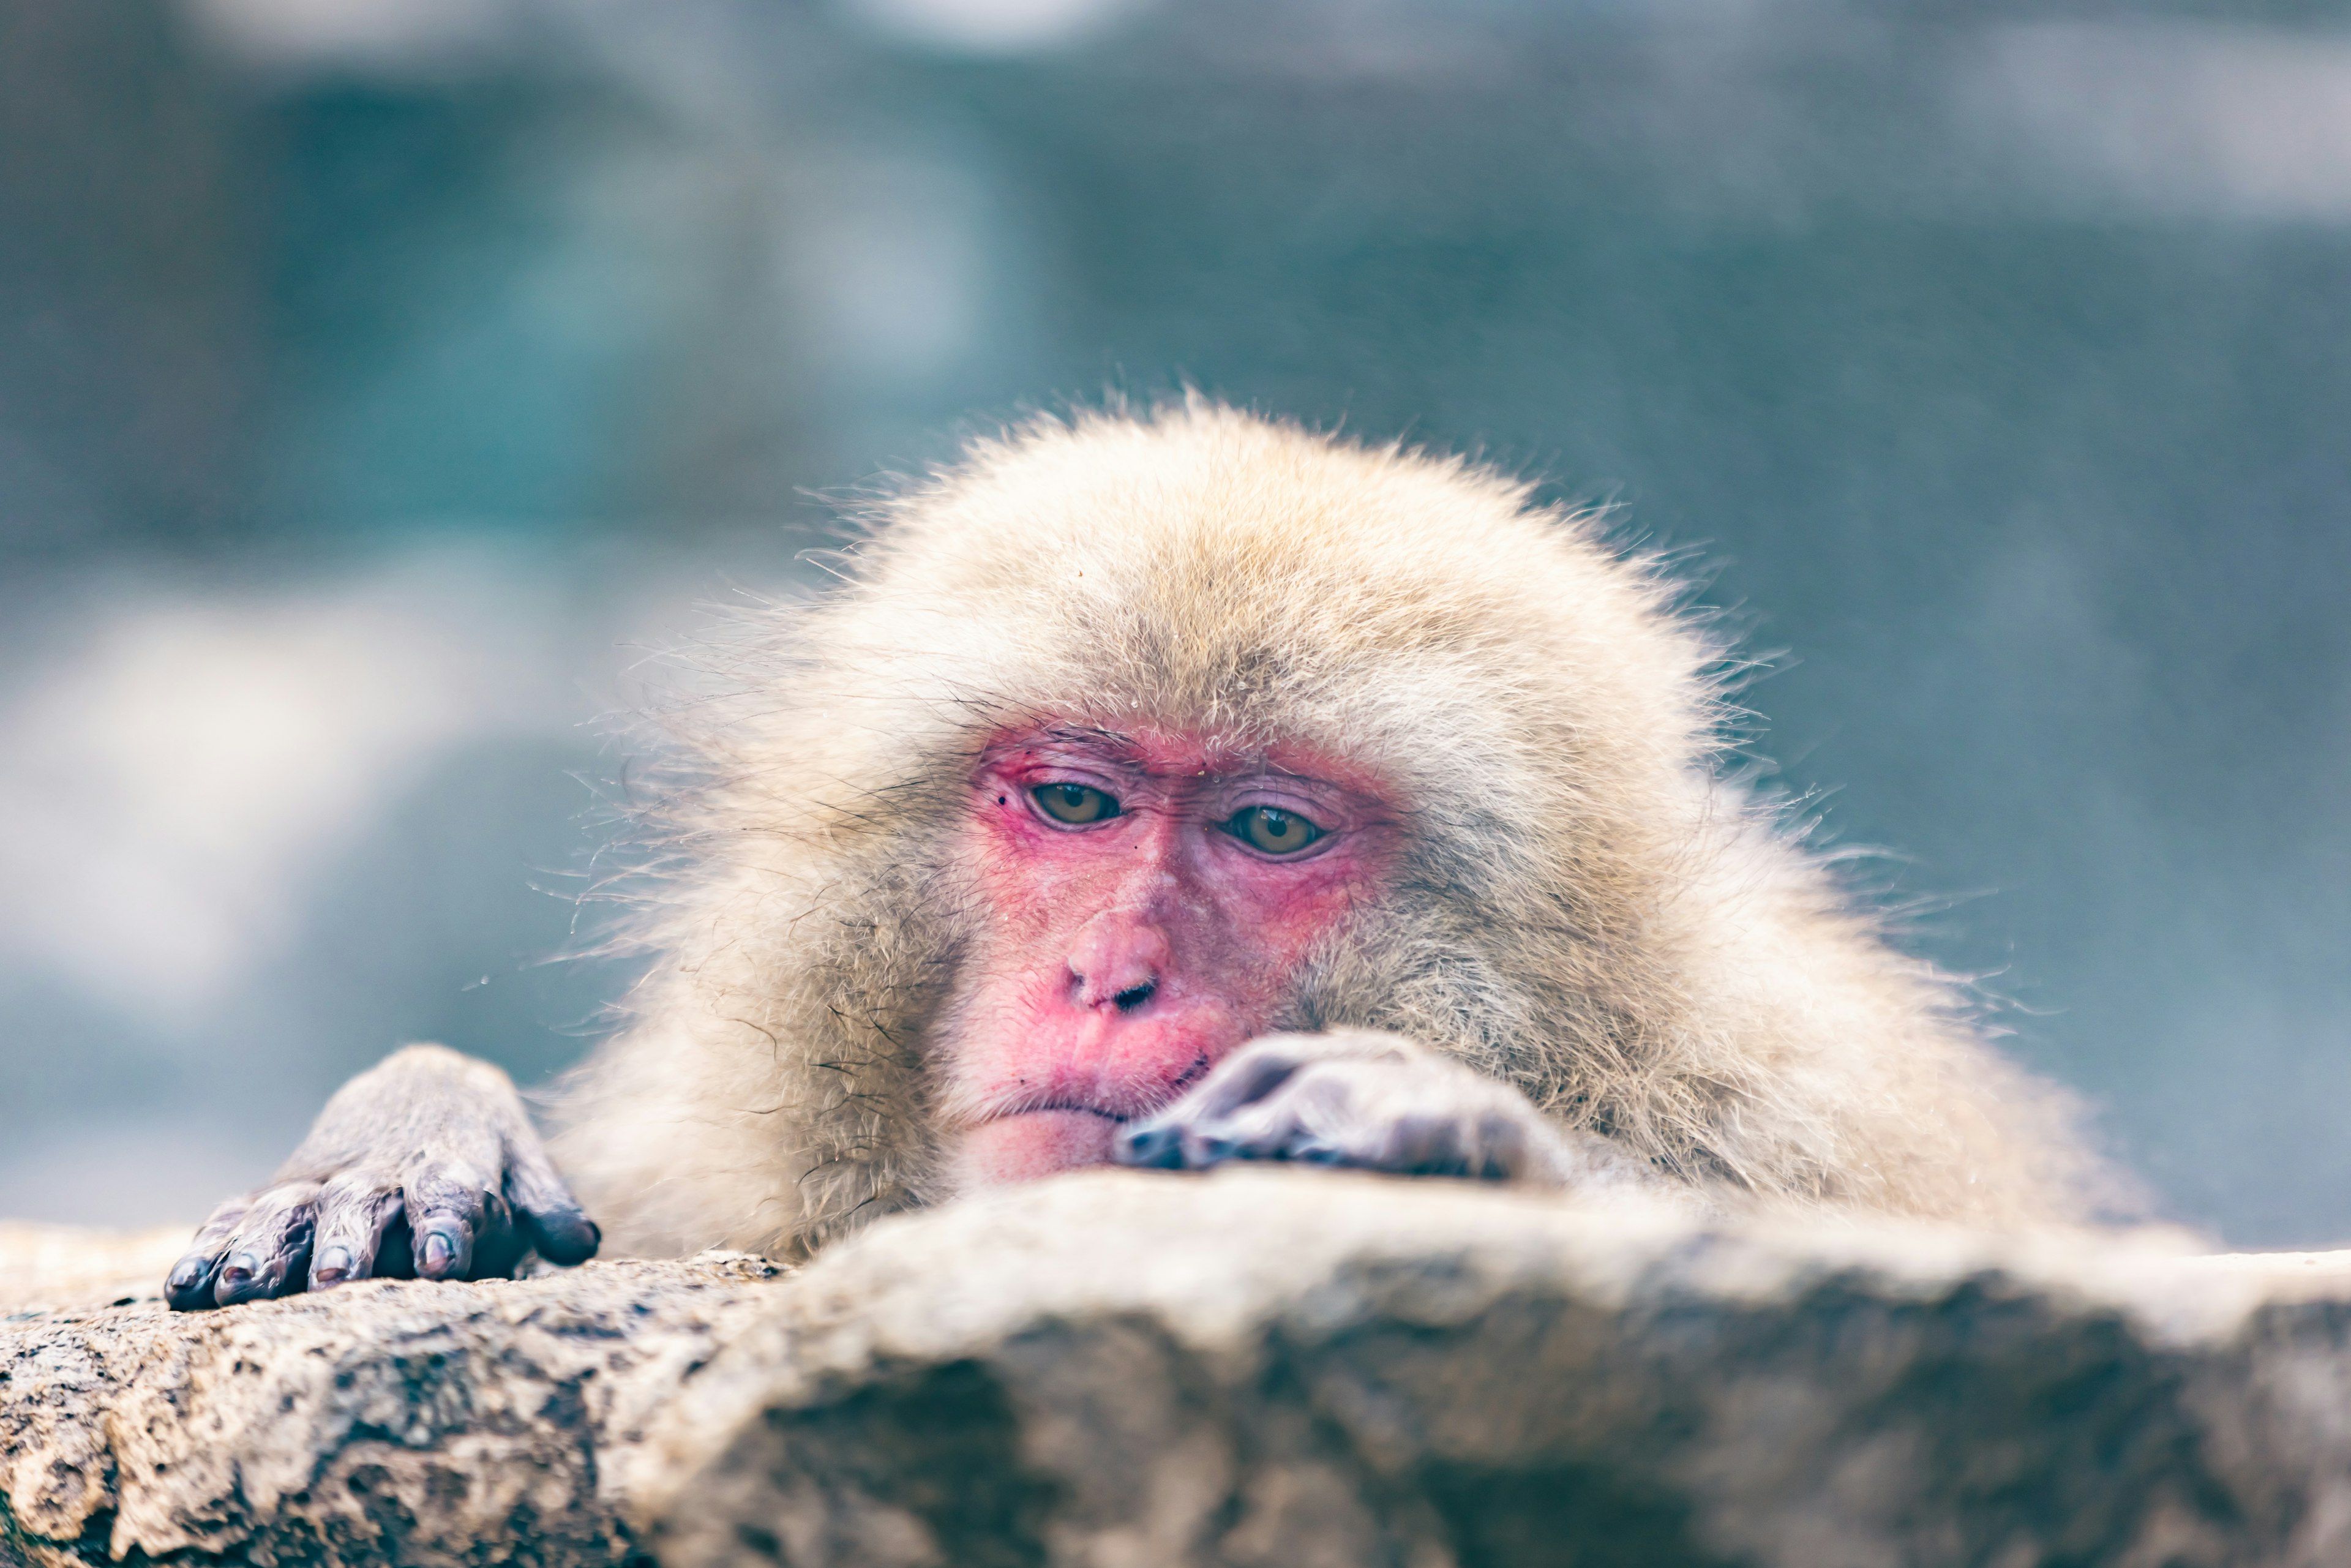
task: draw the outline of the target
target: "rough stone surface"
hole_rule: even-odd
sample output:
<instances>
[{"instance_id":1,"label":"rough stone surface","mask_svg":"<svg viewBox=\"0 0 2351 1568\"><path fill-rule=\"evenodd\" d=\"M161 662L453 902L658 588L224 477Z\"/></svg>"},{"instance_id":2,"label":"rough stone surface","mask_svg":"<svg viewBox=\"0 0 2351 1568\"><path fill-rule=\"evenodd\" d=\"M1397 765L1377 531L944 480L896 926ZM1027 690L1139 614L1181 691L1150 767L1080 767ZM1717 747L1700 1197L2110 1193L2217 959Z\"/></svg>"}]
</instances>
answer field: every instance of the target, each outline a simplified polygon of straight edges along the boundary
<instances>
[{"instance_id":1,"label":"rough stone surface","mask_svg":"<svg viewBox=\"0 0 2351 1568\"><path fill-rule=\"evenodd\" d=\"M687 1262L595 1264L555 1278L471 1285L376 1282L204 1314L171 1314L157 1300L0 1318L0 1564L57 1568L113 1559L289 1563L614 1563L634 1541L614 1484L651 1419L710 1354L727 1324L751 1315L775 1270L754 1259L711 1257Z\"/></svg>"},{"instance_id":2,"label":"rough stone surface","mask_svg":"<svg viewBox=\"0 0 2351 1568\"><path fill-rule=\"evenodd\" d=\"M2351 1563L2351 1254L2197 1259L2158 1239L1998 1239L1916 1227L1752 1226L1716 1232L1669 1210L1593 1208L1468 1186L1253 1169L1203 1179L1111 1173L1069 1177L883 1225L782 1278L747 1260L601 1265L533 1281L469 1286L379 1283L190 1319L141 1303L0 1319L0 1562L53 1565L102 1560L608 1563L648 1552L669 1568L747 1564L1629 1564L1860 1568L1883 1564L2340 1564Z\"/></svg>"}]
</instances>

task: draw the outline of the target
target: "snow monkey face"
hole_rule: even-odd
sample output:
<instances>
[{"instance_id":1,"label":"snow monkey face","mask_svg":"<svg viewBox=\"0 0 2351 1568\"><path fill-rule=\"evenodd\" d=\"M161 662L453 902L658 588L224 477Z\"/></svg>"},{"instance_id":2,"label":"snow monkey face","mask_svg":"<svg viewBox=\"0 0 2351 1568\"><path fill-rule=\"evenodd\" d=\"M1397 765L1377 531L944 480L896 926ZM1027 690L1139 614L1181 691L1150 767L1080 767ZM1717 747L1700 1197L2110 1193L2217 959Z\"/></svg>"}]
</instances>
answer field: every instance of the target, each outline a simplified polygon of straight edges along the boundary
<instances>
[{"instance_id":1,"label":"snow monkey face","mask_svg":"<svg viewBox=\"0 0 2351 1568\"><path fill-rule=\"evenodd\" d=\"M1107 1161L1117 1124L1164 1106L1242 1043L1282 1024L1303 967L1356 908L1380 895L1397 853L1397 830L1376 783L1304 748L1233 749L1197 735L1153 731L1116 734L1072 726L1002 736L981 755L957 851L981 904L979 935L937 1038L959 1177L967 1186L1007 1182Z\"/></svg>"}]
</instances>

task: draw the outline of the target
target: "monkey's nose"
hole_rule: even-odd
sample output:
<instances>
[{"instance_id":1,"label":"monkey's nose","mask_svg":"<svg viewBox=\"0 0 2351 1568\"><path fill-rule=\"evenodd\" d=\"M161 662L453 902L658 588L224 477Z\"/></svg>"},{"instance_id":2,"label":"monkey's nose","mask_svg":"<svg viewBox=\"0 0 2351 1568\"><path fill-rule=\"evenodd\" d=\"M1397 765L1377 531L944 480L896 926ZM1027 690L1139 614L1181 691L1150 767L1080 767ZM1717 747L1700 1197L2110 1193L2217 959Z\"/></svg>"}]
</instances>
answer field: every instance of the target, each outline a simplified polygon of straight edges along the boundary
<instances>
[{"instance_id":1,"label":"monkey's nose","mask_svg":"<svg viewBox=\"0 0 2351 1568\"><path fill-rule=\"evenodd\" d=\"M1086 923L1072 946L1067 961L1078 1006L1091 1009L1113 1007L1122 1013L1133 1013L1145 1005L1159 988L1170 956L1166 936L1157 925L1125 912L1107 912Z\"/></svg>"}]
</instances>

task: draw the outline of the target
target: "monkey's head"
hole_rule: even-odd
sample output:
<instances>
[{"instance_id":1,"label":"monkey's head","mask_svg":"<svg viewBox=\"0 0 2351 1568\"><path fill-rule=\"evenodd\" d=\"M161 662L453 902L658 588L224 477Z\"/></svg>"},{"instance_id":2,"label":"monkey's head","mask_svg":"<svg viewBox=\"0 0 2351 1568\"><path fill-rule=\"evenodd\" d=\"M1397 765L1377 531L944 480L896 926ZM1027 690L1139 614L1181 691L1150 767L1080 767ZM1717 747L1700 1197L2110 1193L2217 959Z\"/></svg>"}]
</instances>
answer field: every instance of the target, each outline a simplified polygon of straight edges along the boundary
<instances>
[{"instance_id":1,"label":"monkey's head","mask_svg":"<svg viewBox=\"0 0 2351 1568\"><path fill-rule=\"evenodd\" d=\"M1155 415L1037 422L887 504L834 595L771 622L703 738L705 778L684 820L699 870L658 937L674 960L655 988L695 992L704 1044L728 1059L746 1111L777 1112L778 1136L804 1140L810 1228L860 1204L1105 1160L1119 1123L1160 1107L1250 1037L1282 1029L1391 1028L1460 1055L1573 1120L1604 1124L1614 1112L1584 1068L1638 1055L1668 953L1659 907L1719 801L1708 782L1716 715L1705 674L1718 650L1667 609L1668 584L1603 546L1585 517L1531 507L1524 486L1459 461L1356 446L1198 402Z\"/></svg>"}]
</instances>

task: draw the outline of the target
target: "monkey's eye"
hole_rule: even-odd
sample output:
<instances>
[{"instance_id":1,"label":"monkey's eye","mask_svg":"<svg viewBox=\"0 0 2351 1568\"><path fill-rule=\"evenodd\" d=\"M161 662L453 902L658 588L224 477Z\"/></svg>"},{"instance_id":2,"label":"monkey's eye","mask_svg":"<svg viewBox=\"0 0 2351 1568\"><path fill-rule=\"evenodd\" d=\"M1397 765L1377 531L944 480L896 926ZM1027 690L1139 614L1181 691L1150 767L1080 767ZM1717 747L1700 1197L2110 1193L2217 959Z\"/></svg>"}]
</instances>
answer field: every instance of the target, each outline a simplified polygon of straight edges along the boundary
<instances>
[{"instance_id":1,"label":"monkey's eye","mask_svg":"<svg viewBox=\"0 0 2351 1568\"><path fill-rule=\"evenodd\" d=\"M1040 786L1031 791L1033 799L1050 819L1068 825L1084 825L1120 815L1119 801L1100 789L1076 783L1058 782Z\"/></svg>"},{"instance_id":2,"label":"monkey's eye","mask_svg":"<svg viewBox=\"0 0 2351 1568\"><path fill-rule=\"evenodd\" d=\"M1296 853L1324 836L1324 830L1296 812L1261 806L1247 808L1221 825L1225 831L1264 853L1278 855Z\"/></svg>"}]
</instances>

